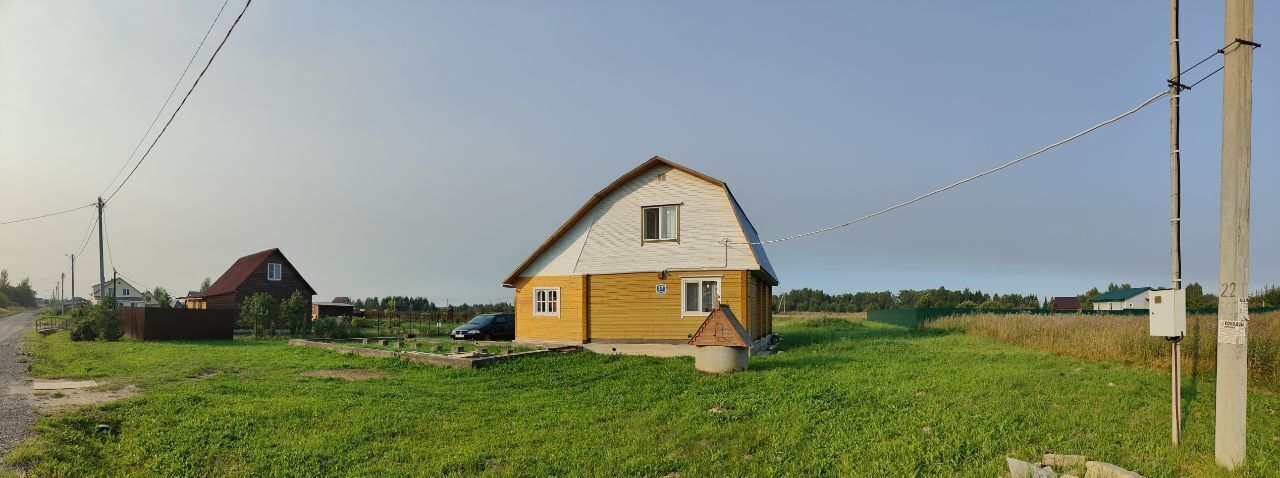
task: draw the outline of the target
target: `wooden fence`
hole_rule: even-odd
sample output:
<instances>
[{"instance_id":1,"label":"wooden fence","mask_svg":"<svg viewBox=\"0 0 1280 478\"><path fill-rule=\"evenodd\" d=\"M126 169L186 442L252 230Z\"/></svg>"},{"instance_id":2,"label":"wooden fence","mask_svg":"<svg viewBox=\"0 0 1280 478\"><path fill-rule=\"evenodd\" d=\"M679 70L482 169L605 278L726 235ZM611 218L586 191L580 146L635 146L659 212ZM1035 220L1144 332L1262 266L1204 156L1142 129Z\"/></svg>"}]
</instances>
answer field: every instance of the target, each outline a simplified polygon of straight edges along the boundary
<instances>
[{"instance_id":1,"label":"wooden fence","mask_svg":"<svg viewBox=\"0 0 1280 478\"><path fill-rule=\"evenodd\" d=\"M125 307L120 309L126 337L141 340L232 340L237 311L229 309L201 309Z\"/></svg>"}]
</instances>

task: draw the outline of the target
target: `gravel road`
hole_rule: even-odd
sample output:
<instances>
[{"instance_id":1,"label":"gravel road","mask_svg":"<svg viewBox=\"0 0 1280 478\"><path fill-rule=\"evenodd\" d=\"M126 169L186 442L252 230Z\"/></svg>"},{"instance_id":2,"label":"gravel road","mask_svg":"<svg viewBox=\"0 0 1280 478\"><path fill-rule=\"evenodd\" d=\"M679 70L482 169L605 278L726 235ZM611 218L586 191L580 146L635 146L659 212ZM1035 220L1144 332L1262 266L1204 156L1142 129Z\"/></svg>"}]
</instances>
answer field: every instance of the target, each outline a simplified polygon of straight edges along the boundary
<instances>
[{"instance_id":1,"label":"gravel road","mask_svg":"<svg viewBox=\"0 0 1280 478\"><path fill-rule=\"evenodd\" d=\"M33 327L34 313L29 311L0 318L0 393L3 397L0 401L0 455L6 453L26 435L37 417L31 407L29 396L30 383L26 374L28 363L20 363L18 353L24 333Z\"/></svg>"}]
</instances>

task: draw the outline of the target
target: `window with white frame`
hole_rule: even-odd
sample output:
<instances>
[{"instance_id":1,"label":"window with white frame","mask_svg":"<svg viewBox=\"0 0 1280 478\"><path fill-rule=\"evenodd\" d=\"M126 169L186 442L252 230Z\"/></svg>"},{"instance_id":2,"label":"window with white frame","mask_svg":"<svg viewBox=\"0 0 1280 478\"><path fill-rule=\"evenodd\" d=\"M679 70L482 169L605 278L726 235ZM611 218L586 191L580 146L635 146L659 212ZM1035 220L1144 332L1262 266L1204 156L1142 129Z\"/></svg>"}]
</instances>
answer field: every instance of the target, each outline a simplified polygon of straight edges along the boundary
<instances>
[{"instance_id":1,"label":"window with white frame","mask_svg":"<svg viewBox=\"0 0 1280 478\"><path fill-rule=\"evenodd\" d=\"M267 263L267 276L268 280L277 281L281 280L282 276L282 264L278 263Z\"/></svg>"},{"instance_id":2,"label":"window with white frame","mask_svg":"<svg viewBox=\"0 0 1280 478\"><path fill-rule=\"evenodd\" d=\"M533 315L538 316L559 316L560 306L560 289L557 287L535 287L533 290Z\"/></svg>"},{"instance_id":3,"label":"window with white frame","mask_svg":"<svg viewBox=\"0 0 1280 478\"><path fill-rule=\"evenodd\" d=\"M684 316L707 316L720 301L720 278L714 278L688 278L682 279L682 300Z\"/></svg>"},{"instance_id":4,"label":"window with white frame","mask_svg":"<svg viewBox=\"0 0 1280 478\"><path fill-rule=\"evenodd\" d=\"M647 241L673 241L679 239L679 205L667 205L667 206L642 207L642 240Z\"/></svg>"}]
</instances>

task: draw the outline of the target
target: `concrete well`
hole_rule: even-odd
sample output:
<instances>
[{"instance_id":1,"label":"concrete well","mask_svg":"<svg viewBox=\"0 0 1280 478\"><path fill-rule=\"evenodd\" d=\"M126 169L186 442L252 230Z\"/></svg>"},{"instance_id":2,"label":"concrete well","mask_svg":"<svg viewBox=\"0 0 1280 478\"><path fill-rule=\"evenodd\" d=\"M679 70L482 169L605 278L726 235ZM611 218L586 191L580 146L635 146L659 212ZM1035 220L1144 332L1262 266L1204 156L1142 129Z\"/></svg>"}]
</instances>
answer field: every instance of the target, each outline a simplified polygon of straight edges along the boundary
<instances>
[{"instance_id":1,"label":"concrete well","mask_svg":"<svg viewBox=\"0 0 1280 478\"><path fill-rule=\"evenodd\" d=\"M727 373L747 370L749 361L749 350L744 347L722 346L698 346L695 355L695 366L697 370L710 373Z\"/></svg>"}]
</instances>

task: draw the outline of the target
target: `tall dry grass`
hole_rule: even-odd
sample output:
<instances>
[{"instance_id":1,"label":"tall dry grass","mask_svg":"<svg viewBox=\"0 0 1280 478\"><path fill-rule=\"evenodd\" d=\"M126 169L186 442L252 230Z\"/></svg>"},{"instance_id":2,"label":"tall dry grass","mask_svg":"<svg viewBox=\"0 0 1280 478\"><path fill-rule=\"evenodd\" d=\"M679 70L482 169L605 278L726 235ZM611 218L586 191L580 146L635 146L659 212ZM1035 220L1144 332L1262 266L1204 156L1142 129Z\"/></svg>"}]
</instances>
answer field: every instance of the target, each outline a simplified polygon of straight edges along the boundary
<instances>
[{"instance_id":1,"label":"tall dry grass","mask_svg":"<svg viewBox=\"0 0 1280 478\"><path fill-rule=\"evenodd\" d=\"M774 321L789 321L804 322L829 318L836 318L851 321L858 321L867 320L867 312L800 312L792 311L787 313L777 312L774 313Z\"/></svg>"},{"instance_id":2,"label":"tall dry grass","mask_svg":"<svg viewBox=\"0 0 1280 478\"><path fill-rule=\"evenodd\" d=\"M1116 362L1165 370L1169 370L1171 359L1169 344L1164 338L1148 336L1148 319L1143 316L1058 315L1009 315L975 314L940 318L927 324L924 328L960 331L970 335L993 338L1000 341L1048 351L1056 354L1088 359ZM1253 388L1280 393L1280 311L1251 316L1248 341L1249 361L1249 385ZM1188 334L1182 346L1182 366L1184 373L1212 377L1216 369L1216 315L1193 315L1188 318Z\"/></svg>"}]
</instances>

